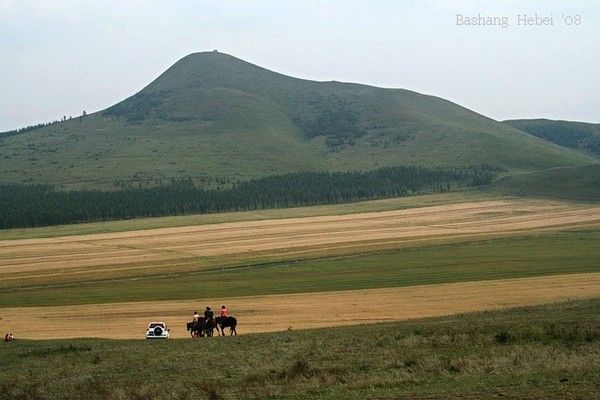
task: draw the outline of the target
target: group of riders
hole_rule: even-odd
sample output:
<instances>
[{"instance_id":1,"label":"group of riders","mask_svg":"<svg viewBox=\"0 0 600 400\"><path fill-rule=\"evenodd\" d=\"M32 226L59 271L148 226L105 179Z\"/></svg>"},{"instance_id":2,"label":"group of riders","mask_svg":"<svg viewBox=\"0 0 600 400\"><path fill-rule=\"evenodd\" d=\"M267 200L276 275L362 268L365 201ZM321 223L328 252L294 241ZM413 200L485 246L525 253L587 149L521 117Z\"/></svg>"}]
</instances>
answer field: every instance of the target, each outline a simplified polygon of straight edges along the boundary
<instances>
[{"instance_id":1,"label":"group of riders","mask_svg":"<svg viewBox=\"0 0 600 400\"><path fill-rule=\"evenodd\" d=\"M218 317L215 318L213 310L208 305L205 309L203 316L200 316L198 312L194 311L193 317L192 321L187 323L187 329L190 333L192 337L212 336L215 328L219 334L219 327L221 330L220 334L224 334L224 328L230 327L230 335L237 334L236 329L237 321L235 317L229 315L229 311L225 305L222 305Z\"/></svg>"},{"instance_id":2,"label":"group of riders","mask_svg":"<svg viewBox=\"0 0 600 400\"><path fill-rule=\"evenodd\" d=\"M214 318L214 313L211 308L212 307L207 306L204 312L204 319L205 323L209 321L212 318ZM229 316L228 308L224 305L222 305L220 312L220 316L221 318L225 318ZM199 321L201 317L200 316L197 311L194 311L193 320L194 323Z\"/></svg>"}]
</instances>

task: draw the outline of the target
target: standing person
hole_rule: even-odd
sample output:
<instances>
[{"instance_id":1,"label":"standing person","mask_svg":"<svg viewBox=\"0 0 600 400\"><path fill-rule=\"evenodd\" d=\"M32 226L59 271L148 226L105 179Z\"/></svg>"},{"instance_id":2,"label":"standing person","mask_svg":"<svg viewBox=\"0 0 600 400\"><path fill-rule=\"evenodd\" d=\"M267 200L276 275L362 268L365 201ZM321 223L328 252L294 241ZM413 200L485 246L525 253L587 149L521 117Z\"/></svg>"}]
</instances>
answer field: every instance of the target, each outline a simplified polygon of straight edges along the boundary
<instances>
[{"instance_id":1,"label":"standing person","mask_svg":"<svg viewBox=\"0 0 600 400\"><path fill-rule=\"evenodd\" d=\"M228 310L225 305L222 305L220 312L220 315L221 319L227 318L228 316Z\"/></svg>"}]
</instances>

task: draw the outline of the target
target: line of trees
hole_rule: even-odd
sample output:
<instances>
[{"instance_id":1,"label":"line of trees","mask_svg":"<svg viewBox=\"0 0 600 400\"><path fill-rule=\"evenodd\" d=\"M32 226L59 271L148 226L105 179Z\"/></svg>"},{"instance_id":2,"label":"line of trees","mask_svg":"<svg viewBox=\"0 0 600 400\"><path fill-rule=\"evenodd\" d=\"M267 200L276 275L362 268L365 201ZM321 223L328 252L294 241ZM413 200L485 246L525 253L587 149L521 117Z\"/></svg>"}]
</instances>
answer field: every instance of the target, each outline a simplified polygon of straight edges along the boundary
<instances>
[{"instance_id":1,"label":"line of trees","mask_svg":"<svg viewBox=\"0 0 600 400\"><path fill-rule=\"evenodd\" d=\"M459 187L479 186L490 183L498 169L486 165L462 168L438 169L418 167L393 167L364 172L305 172L269 177L238 183L224 189L204 189L196 186L190 178L174 180L168 185L147 188L127 188L116 191L85 190L75 191L57 190L51 185L0 184L0 229L50 225L141 217L205 213L326 204L407 195L422 192L443 192Z\"/></svg>"},{"instance_id":2,"label":"line of trees","mask_svg":"<svg viewBox=\"0 0 600 400\"><path fill-rule=\"evenodd\" d=\"M526 126L526 131L533 135L564 147L585 150L600 157L600 130L599 125L583 124L554 122L550 124L543 124Z\"/></svg>"}]
</instances>

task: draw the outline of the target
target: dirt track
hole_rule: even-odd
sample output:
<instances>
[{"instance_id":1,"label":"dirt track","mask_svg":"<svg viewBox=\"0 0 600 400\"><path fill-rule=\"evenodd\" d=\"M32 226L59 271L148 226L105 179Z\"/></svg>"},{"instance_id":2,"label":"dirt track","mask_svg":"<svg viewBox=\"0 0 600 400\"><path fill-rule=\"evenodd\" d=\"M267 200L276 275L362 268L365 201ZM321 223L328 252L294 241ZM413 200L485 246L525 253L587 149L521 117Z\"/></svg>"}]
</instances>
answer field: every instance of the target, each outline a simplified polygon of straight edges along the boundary
<instances>
[{"instance_id":1,"label":"dirt track","mask_svg":"<svg viewBox=\"0 0 600 400\"><path fill-rule=\"evenodd\" d=\"M587 273L528 278L417 286L410 287L301 294L261 296L224 299L204 299L181 301L104 304L94 305L0 309L0 332L12 331L20 338L39 339L87 337L120 338L142 338L147 323L152 320L164 320L171 326L173 337L186 337L185 324L192 312L209 304L217 307L224 302L239 320L239 334L261 332L324 327L342 325L351 325L436 316L504 308L522 305L530 305L600 296L600 273Z\"/></svg>"},{"instance_id":2,"label":"dirt track","mask_svg":"<svg viewBox=\"0 0 600 400\"><path fill-rule=\"evenodd\" d=\"M600 226L600 206L536 200L484 201L383 212L217 224L41 239L0 241L0 285L5 287L33 280L38 284L46 279L78 279L83 276L112 277L141 269L146 273L162 273L175 266L189 264L190 268L199 269L202 257L219 256L250 256L263 254L296 257L326 252L334 253L360 246L362 251L372 246L400 247L459 240L467 240L588 226Z\"/></svg>"}]
</instances>

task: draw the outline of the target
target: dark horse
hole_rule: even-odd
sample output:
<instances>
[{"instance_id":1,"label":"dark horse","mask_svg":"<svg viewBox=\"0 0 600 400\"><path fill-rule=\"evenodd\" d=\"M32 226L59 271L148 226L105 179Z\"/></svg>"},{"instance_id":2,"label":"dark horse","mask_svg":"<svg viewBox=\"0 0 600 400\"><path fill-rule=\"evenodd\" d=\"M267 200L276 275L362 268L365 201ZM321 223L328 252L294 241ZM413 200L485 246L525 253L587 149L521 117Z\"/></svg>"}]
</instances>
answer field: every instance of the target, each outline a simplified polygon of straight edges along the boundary
<instances>
[{"instance_id":1,"label":"dark horse","mask_svg":"<svg viewBox=\"0 0 600 400\"><path fill-rule=\"evenodd\" d=\"M191 321L186 323L187 331L189 331L192 338L195 337L203 337L204 335L202 328L202 326L203 322L201 321L193 322L195 321Z\"/></svg>"},{"instance_id":2,"label":"dark horse","mask_svg":"<svg viewBox=\"0 0 600 400\"><path fill-rule=\"evenodd\" d=\"M190 333L192 337L202 337L206 336L208 337L212 337L215 329L218 331L217 324L215 318L211 318L206 321L201 319L196 322L188 322L186 325L187 329Z\"/></svg>"},{"instance_id":3,"label":"dark horse","mask_svg":"<svg viewBox=\"0 0 600 400\"><path fill-rule=\"evenodd\" d=\"M231 316L225 317L220 317L220 316L215 318L216 322L216 323L221 330L221 333L224 337L224 328L230 327L230 335L237 334L236 328L237 324L237 320L235 317Z\"/></svg>"}]
</instances>

